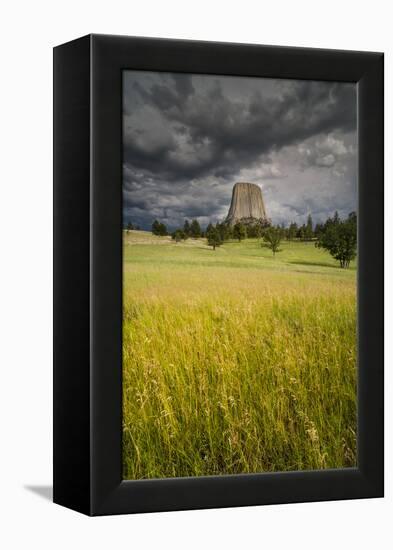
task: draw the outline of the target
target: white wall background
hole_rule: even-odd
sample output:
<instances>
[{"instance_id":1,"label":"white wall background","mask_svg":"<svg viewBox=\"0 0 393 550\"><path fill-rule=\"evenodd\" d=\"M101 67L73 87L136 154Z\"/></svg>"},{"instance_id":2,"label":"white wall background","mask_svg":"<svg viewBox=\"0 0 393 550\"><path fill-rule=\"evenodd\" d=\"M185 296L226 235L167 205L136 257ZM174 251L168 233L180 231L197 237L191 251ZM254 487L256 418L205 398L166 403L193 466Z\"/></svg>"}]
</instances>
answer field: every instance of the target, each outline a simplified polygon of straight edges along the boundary
<instances>
[{"instance_id":1,"label":"white wall background","mask_svg":"<svg viewBox=\"0 0 393 550\"><path fill-rule=\"evenodd\" d=\"M392 407L391 345L392 339L392 286L386 285L387 359L386 363L387 465L386 499L371 500L112 517L91 519L54 505L37 493L37 485L45 495L51 482L52 275L52 46L91 32L301 46L385 51L387 116L386 117L387 281L392 277L392 200L391 181L392 111L388 96L392 94L392 63L393 47L390 2L378 0L372 2L283 0L268 3L263 1L165 0L136 2L115 0L15 1L2 4L0 20L0 148L1 152L0 175L0 279L1 368L0 393L0 544L4 549L21 548L145 548L195 549L218 548L278 548L305 549L392 548L392 444L391 429Z\"/></svg>"}]
</instances>

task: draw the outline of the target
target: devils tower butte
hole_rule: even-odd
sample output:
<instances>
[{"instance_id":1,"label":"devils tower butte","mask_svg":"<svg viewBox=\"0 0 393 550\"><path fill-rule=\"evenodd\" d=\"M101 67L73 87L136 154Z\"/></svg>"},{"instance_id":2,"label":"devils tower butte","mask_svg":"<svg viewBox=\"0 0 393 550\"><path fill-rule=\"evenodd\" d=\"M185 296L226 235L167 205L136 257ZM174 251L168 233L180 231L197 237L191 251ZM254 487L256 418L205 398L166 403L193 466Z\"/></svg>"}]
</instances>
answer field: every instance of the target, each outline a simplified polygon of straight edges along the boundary
<instances>
[{"instance_id":1,"label":"devils tower butte","mask_svg":"<svg viewBox=\"0 0 393 550\"><path fill-rule=\"evenodd\" d=\"M227 223L232 226L236 223L241 220L245 223L250 223L262 220L266 222L267 218L262 192L259 186L255 184L244 182L238 182L233 186L231 205L226 220Z\"/></svg>"}]
</instances>

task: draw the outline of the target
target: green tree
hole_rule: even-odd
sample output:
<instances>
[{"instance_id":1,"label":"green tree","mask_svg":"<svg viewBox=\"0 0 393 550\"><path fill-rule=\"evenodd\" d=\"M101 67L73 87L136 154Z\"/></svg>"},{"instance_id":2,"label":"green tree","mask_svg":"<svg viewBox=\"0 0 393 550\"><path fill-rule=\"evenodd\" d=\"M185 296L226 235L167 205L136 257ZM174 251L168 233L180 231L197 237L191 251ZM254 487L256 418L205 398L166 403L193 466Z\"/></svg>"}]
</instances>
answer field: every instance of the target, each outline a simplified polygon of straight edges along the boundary
<instances>
[{"instance_id":1,"label":"green tree","mask_svg":"<svg viewBox=\"0 0 393 550\"><path fill-rule=\"evenodd\" d=\"M298 238L303 241L305 240L306 228L305 224L304 224L298 228L297 235Z\"/></svg>"},{"instance_id":2,"label":"green tree","mask_svg":"<svg viewBox=\"0 0 393 550\"><path fill-rule=\"evenodd\" d=\"M355 212L351 212L346 220L342 221L337 217L327 220L322 233L319 236L316 246L324 249L328 251L334 259L339 260L341 268L348 268L352 260L356 257L357 245L357 217Z\"/></svg>"},{"instance_id":3,"label":"green tree","mask_svg":"<svg viewBox=\"0 0 393 550\"><path fill-rule=\"evenodd\" d=\"M219 234L221 242L222 243L226 240L228 240L231 236L230 226L226 223L225 222L219 223L221 222L217 222L214 226L211 222L207 227L205 232L205 236L208 237L209 232L213 229L217 230Z\"/></svg>"},{"instance_id":4,"label":"green tree","mask_svg":"<svg viewBox=\"0 0 393 550\"><path fill-rule=\"evenodd\" d=\"M261 234L261 225L257 222L253 222L255 223L247 224L247 238L260 238Z\"/></svg>"},{"instance_id":5,"label":"green tree","mask_svg":"<svg viewBox=\"0 0 393 550\"><path fill-rule=\"evenodd\" d=\"M261 224L259 222L255 227L255 238L259 239L257 240L261 239L261 238L263 234L263 228Z\"/></svg>"},{"instance_id":6,"label":"green tree","mask_svg":"<svg viewBox=\"0 0 393 550\"><path fill-rule=\"evenodd\" d=\"M223 243L222 242L222 241L219 230L215 227L212 226L209 231L207 229L206 234L208 245L213 247L213 251L214 250Z\"/></svg>"},{"instance_id":7,"label":"green tree","mask_svg":"<svg viewBox=\"0 0 393 550\"><path fill-rule=\"evenodd\" d=\"M155 220L152 225L152 233L155 235L160 235L160 222L157 220Z\"/></svg>"},{"instance_id":8,"label":"green tree","mask_svg":"<svg viewBox=\"0 0 393 550\"><path fill-rule=\"evenodd\" d=\"M176 241L176 243L180 242L181 240L185 240L186 237L184 231L180 230L182 229L177 229L171 234L172 238L172 239Z\"/></svg>"},{"instance_id":9,"label":"green tree","mask_svg":"<svg viewBox=\"0 0 393 550\"><path fill-rule=\"evenodd\" d=\"M194 238L198 238L201 237L201 228L199 223L198 220L194 219L195 220L192 220L190 227L190 236Z\"/></svg>"},{"instance_id":10,"label":"green tree","mask_svg":"<svg viewBox=\"0 0 393 550\"><path fill-rule=\"evenodd\" d=\"M223 242L226 240L226 224L217 222L215 226L215 228L218 232L222 243ZM206 237L207 235L207 229L206 231Z\"/></svg>"},{"instance_id":11,"label":"green tree","mask_svg":"<svg viewBox=\"0 0 393 550\"><path fill-rule=\"evenodd\" d=\"M128 233L129 231L134 229L134 227L132 223L130 222L129 221L126 227Z\"/></svg>"},{"instance_id":12,"label":"green tree","mask_svg":"<svg viewBox=\"0 0 393 550\"><path fill-rule=\"evenodd\" d=\"M240 222L238 222L234 225L233 230L233 237L237 239L238 239L239 242L247 237L247 231L245 225Z\"/></svg>"},{"instance_id":13,"label":"green tree","mask_svg":"<svg viewBox=\"0 0 393 550\"><path fill-rule=\"evenodd\" d=\"M160 222L157 220L155 220L152 225L152 232L154 235L161 236L165 236L168 234L166 225L165 224Z\"/></svg>"},{"instance_id":14,"label":"green tree","mask_svg":"<svg viewBox=\"0 0 393 550\"><path fill-rule=\"evenodd\" d=\"M161 236L165 236L169 234L168 233L166 225L163 223L161 223L160 226L160 234Z\"/></svg>"},{"instance_id":15,"label":"green tree","mask_svg":"<svg viewBox=\"0 0 393 550\"><path fill-rule=\"evenodd\" d=\"M183 230L186 237L187 239L190 235L190 224L188 220L186 219L184 223Z\"/></svg>"},{"instance_id":16,"label":"green tree","mask_svg":"<svg viewBox=\"0 0 393 550\"><path fill-rule=\"evenodd\" d=\"M310 213L308 216L306 225L304 231L304 236L305 240L312 240L313 236L313 223L312 218Z\"/></svg>"},{"instance_id":17,"label":"green tree","mask_svg":"<svg viewBox=\"0 0 393 550\"><path fill-rule=\"evenodd\" d=\"M214 227L212 223L209 223L207 227L205 232L206 236L207 237L210 232L211 231L215 228Z\"/></svg>"},{"instance_id":18,"label":"green tree","mask_svg":"<svg viewBox=\"0 0 393 550\"><path fill-rule=\"evenodd\" d=\"M232 237L233 236L232 227L230 224L223 222L220 227L222 228L222 233L223 240L230 240Z\"/></svg>"},{"instance_id":19,"label":"green tree","mask_svg":"<svg viewBox=\"0 0 393 550\"><path fill-rule=\"evenodd\" d=\"M251 223L246 225L247 234L247 238L255 238L260 239L263 235L265 229L271 225L271 224L270 220L264 219L260 219Z\"/></svg>"},{"instance_id":20,"label":"green tree","mask_svg":"<svg viewBox=\"0 0 393 550\"><path fill-rule=\"evenodd\" d=\"M314 233L317 239L319 239L319 237L323 232L323 227L324 227L322 223L317 223L315 226Z\"/></svg>"},{"instance_id":21,"label":"green tree","mask_svg":"<svg viewBox=\"0 0 393 550\"><path fill-rule=\"evenodd\" d=\"M291 241L295 239L297 235L298 229L297 223L293 222L289 225L288 232L288 240Z\"/></svg>"},{"instance_id":22,"label":"green tree","mask_svg":"<svg viewBox=\"0 0 393 550\"><path fill-rule=\"evenodd\" d=\"M265 244L263 245L270 249L273 253L274 258L276 253L281 251L279 248L282 238L282 231L280 227L276 227L272 226L266 230L263 237Z\"/></svg>"}]
</instances>

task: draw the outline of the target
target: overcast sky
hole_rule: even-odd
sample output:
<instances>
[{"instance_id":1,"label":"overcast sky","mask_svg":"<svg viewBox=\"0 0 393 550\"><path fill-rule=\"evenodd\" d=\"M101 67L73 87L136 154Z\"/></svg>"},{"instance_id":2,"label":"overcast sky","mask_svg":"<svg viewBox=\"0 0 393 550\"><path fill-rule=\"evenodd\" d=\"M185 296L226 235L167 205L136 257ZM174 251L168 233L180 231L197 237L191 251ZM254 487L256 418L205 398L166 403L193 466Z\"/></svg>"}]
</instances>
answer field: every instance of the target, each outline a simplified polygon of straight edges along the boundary
<instances>
[{"instance_id":1,"label":"overcast sky","mask_svg":"<svg viewBox=\"0 0 393 550\"><path fill-rule=\"evenodd\" d=\"M238 180L259 184L262 190L268 215L274 223L303 223L310 212L315 222L322 221L336 210L343 216L357 208L357 106L356 85L339 83L132 71L125 71L123 94L123 206L124 220L139 224L143 229L149 229L155 217L172 228L183 224L185 218L197 218L202 225L225 219L230 205L232 188Z\"/></svg>"}]
</instances>

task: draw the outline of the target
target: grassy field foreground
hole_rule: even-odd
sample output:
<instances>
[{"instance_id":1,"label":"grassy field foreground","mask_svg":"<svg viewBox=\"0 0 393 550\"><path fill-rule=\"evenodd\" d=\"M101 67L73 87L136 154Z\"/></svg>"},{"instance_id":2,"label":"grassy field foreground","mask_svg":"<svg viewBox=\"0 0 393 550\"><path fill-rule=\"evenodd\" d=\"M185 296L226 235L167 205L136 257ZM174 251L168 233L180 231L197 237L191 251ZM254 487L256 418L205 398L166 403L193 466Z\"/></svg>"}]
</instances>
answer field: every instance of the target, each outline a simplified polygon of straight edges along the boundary
<instances>
[{"instance_id":1,"label":"grassy field foreground","mask_svg":"<svg viewBox=\"0 0 393 550\"><path fill-rule=\"evenodd\" d=\"M356 268L341 270L330 256L310 243L282 243L283 251L275 257L255 240L226 243L214 252L202 239L176 244L167 237L154 237L151 233L132 231L124 234L123 411L123 474L126 479L152 478L349 467L356 465Z\"/></svg>"}]
</instances>

